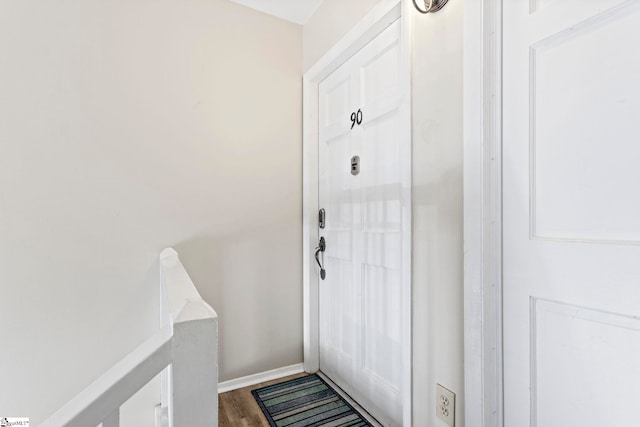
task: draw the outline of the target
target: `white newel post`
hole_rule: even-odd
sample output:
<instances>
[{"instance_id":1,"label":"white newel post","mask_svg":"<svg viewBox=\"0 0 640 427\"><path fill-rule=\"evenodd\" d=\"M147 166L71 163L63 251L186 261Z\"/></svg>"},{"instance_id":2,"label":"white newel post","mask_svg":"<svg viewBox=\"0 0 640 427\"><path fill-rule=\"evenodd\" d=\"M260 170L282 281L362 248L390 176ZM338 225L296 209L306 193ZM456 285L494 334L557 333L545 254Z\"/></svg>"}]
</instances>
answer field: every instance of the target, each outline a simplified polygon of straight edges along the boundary
<instances>
[{"instance_id":1,"label":"white newel post","mask_svg":"<svg viewBox=\"0 0 640 427\"><path fill-rule=\"evenodd\" d=\"M170 369L170 379L172 394L170 398L169 411L170 427L177 427L187 426L192 427L210 427L217 426L218 416L218 396L217 392L218 376L217 344L218 334L218 321L216 317L210 317L206 307L199 302L190 302L184 308L179 319L174 323L173 350L173 362ZM199 318L195 320L182 320L183 316L187 319Z\"/></svg>"},{"instance_id":2,"label":"white newel post","mask_svg":"<svg viewBox=\"0 0 640 427\"><path fill-rule=\"evenodd\" d=\"M218 320L215 312L200 296L180 261L177 253L169 247L160 254L160 262L162 289L161 313L163 324L171 327L173 332L172 347L172 363L163 374L162 389L162 407L168 407L169 427L210 427L218 425L218 354L217 350L218 340Z\"/></svg>"}]
</instances>

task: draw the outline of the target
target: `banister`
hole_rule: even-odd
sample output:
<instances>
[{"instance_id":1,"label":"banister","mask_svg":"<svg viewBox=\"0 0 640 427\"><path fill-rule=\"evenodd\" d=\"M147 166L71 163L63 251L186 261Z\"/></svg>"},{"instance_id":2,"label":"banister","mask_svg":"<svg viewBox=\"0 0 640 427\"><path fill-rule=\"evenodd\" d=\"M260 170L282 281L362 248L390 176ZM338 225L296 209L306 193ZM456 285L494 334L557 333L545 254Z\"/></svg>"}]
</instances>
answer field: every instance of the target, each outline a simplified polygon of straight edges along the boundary
<instances>
[{"instance_id":1,"label":"banister","mask_svg":"<svg viewBox=\"0 0 640 427\"><path fill-rule=\"evenodd\" d=\"M112 413L114 409L118 408L166 367L171 361L171 334L168 329L164 329L139 347L115 365L43 423L39 427L78 427L97 426Z\"/></svg>"},{"instance_id":2,"label":"banister","mask_svg":"<svg viewBox=\"0 0 640 427\"><path fill-rule=\"evenodd\" d=\"M105 427L119 427L119 407L162 371L162 405L168 409L170 427L214 427L218 425L218 404L217 400L218 366L218 325L217 314L201 297L179 259L177 252L170 247L160 253L161 320L162 328L159 332L115 365L83 391L40 425L42 427L93 427L101 424Z\"/></svg>"},{"instance_id":3,"label":"banister","mask_svg":"<svg viewBox=\"0 0 640 427\"><path fill-rule=\"evenodd\" d=\"M170 369L164 371L161 377L161 405L168 408L170 427L194 426L217 426L218 418L217 384L218 380L217 336L218 332L217 314L201 297L179 259L177 252L172 248L166 248L160 255L161 297L161 323L171 328L176 336L173 343L174 361ZM198 389L198 393L191 392ZM202 341L202 337L208 338Z\"/></svg>"}]
</instances>

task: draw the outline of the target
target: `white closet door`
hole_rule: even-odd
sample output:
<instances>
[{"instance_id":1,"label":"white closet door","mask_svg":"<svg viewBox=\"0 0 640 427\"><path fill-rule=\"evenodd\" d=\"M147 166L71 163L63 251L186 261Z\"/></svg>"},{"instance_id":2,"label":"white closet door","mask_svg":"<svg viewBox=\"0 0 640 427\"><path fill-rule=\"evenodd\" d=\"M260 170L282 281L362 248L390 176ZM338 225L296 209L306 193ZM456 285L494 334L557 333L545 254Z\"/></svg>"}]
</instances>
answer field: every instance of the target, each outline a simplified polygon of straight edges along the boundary
<instances>
[{"instance_id":1,"label":"white closet door","mask_svg":"<svg viewBox=\"0 0 640 427\"><path fill-rule=\"evenodd\" d=\"M640 136L638 121L640 114L640 2L619 0L506 0L504 4L504 147L503 151L504 315L504 402L506 427L637 427L640 423Z\"/></svg>"},{"instance_id":2,"label":"white closet door","mask_svg":"<svg viewBox=\"0 0 640 427\"><path fill-rule=\"evenodd\" d=\"M408 192L408 184L403 182L401 147L400 126L400 96L399 77L400 55L400 24L397 20L319 85L320 109L319 137L320 145L320 207L326 210L326 227L319 232L326 240L325 262L326 280L320 280L320 367L327 375L384 424L389 425L402 425L402 274L403 258L410 255L403 252L403 189ZM359 156L359 174L352 174L351 161L354 156Z\"/></svg>"}]
</instances>

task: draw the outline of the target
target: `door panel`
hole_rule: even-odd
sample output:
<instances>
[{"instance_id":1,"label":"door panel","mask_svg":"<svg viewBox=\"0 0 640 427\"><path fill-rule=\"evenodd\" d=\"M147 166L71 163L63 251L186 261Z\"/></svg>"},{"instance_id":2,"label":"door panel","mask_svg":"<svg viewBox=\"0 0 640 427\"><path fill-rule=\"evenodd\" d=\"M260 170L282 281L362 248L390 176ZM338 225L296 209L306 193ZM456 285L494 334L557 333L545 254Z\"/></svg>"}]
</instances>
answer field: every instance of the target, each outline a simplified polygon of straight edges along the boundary
<instances>
[{"instance_id":1,"label":"door panel","mask_svg":"<svg viewBox=\"0 0 640 427\"><path fill-rule=\"evenodd\" d=\"M349 129L345 127L345 118L350 117L352 107L351 102L357 94L358 89L354 77L341 67L336 73L323 87L321 94L320 128L322 129L324 138L329 141L339 137L349 137Z\"/></svg>"},{"instance_id":2,"label":"door panel","mask_svg":"<svg viewBox=\"0 0 640 427\"><path fill-rule=\"evenodd\" d=\"M640 75L640 62L628 54L637 48L639 11L629 12L626 7L622 16L612 19L599 19L591 23L570 29L534 45L531 52L532 96L532 154L535 167L532 171L533 195L533 233L535 237L589 241L629 241L640 243L640 206L634 198L626 196L635 192L640 181L640 169L636 166L640 155L640 145L629 130L634 127L640 110L640 96L620 81L634 82ZM572 166L570 175L566 173L568 164ZM602 52L606 52L606 62L602 60Z\"/></svg>"},{"instance_id":3,"label":"door panel","mask_svg":"<svg viewBox=\"0 0 640 427\"><path fill-rule=\"evenodd\" d=\"M320 194L319 206L326 210L326 227L319 232L327 241L325 256L327 276L320 283L320 369L385 425L402 425L402 275L403 253L402 193L399 125L399 105L400 23L396 21L319 85L320 113L319 146ZM360 156L360 172L354 176L351 172L352 156ZM351 114L362 114L362 123L352 123Z\"/></svg>"},{"instance_id":4,"label":"door panel","mask_svg":"<svg viewBox=\"0 0 640 427\"><path fill-rule=\"evenodd\" d=\"M398 61L400 52L399 39L384 35L363 49L362 56L367 56L367 62L362 64L360 72L361 90L361 104L367 115L366 127L372 124L380 115L385 114L398 108L400 104L399 75Z\"/></svg>"},{"instance_id":5,"label":"door panel","mask_svg":"<svg viewBox=\"0 0 640 427\"><path fill-rule=\"evenodd\" d=\"M637 426L640 415L640 332L640 197L638 192L640 147L637 120L640 114L640 57L637 53L640 23L640 1L513 0L504 3L503 242L503 286L505 427Z\"/></svg>"},{"instance_id":6,"label":"door panel","mask_svg":"<svg viewBox=\"0 0 640 427\"><path fill-rule=\"evenodd\" d=\"M381 267L371 264L365 264L363 273L364 287L364 322L367 326L363 339L364 347L364 369L368 370L370 375L374 375L388 387L399 393L396 383L401 373L402 364L400 347L401 325L398 314L401 308L400 293L401 278L398 270Z\"/></svg>"}]
</instances>

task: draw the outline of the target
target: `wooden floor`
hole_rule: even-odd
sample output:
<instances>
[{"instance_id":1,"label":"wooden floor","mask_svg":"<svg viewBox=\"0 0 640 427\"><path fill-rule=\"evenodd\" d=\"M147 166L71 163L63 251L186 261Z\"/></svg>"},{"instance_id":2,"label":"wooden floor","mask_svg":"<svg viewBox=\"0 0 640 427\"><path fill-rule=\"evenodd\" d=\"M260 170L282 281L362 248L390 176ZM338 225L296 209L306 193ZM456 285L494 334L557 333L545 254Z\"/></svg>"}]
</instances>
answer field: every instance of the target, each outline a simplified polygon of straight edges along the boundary
<instances>
[{"instance_id":1,"label":"wooden floor","mask_svg":"<svg viewBox=\"0 0 640 427\"><path fill-rule=\"evenodd\" d=\"M307 375L305 372L287 377L224 393L219 395L219 427L235 426L268 427L270 426L250 391L256 389L266 386Z\"/></svg>"}]
</instances>

